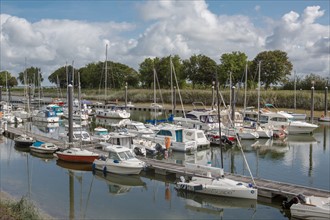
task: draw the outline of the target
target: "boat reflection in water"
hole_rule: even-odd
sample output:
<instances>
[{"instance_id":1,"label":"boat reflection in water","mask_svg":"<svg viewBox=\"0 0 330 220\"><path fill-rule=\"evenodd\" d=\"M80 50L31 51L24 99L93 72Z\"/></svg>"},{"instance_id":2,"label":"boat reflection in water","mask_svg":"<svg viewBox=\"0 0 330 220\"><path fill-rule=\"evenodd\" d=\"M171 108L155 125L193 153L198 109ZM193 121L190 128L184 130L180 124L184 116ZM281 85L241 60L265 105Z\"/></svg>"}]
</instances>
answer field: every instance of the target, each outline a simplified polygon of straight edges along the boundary
<instances>
[{"instance_id":1,"label":"boat reflection in water","mask_svg":"<svg viewBox=\"0 0 330 220\"><path fill-rule=\"evenodd\" d=\"M206 165L209 160L210 162L211 154L211 149L200 150L202 151L188 152L172 151L166 152L164 153L161 158L157 158L165 161L168 163L181 164L190 163L194 163L199 164Z\"/></svg>"},{"instance_id":2,"label":"boat reflection in water","mask_svg":"<svg viewBox=\"0 0 330 220\"><path fill-rule=\"evenodd\" d=\"M57 160L56 163L59 166L66 169L73 171L92 171L92 165L89 163L73 163L61 160Z\"/></svg>"},{"instance_id":3,"label":"boat reflection in water","mask_svg":"<svg viewBox=\"0 0 330 220\"><path fill-rule=\"evenodd\" d=\"M313 144L317 144L317 140L313 137L315 136L309 135L288 135L288 137L283 141L285 141L290 144L308 144L306 145Z\"/></svg>"},{"instance_id":4,"label":"boat reflection in water","mask_svg":"<svg viewBox=\"0 0 330 220\"><path fill-rule=\"evenodd\" d=\"M39 158L46 162L48 162L50 160L54 159L54 158L53 154L49 154L41 153L30 151L30 154L35 157Z\"/></svg>"},{"instance_id":5,"label":"boat reflection in water","mask_svg":"<svg viewBox=\"0 0 330 220\"><path fill-rule=\"evenodd\" d=\"M186 208L197 212L201 212L209 214L222 214L227 209L236 209L234 208L243 209L256 209L257 205L257 200L237 198L223 197L214 196L210 195L206 195L185 191L180 190L176 192L178 196L184 198L186 201Z\"/></svg>"},{"instance_id":6,"label":"boat reflection in water","mask_svg":"<svg viewBox=\"0 0 330 220\"><path fill-rule=\"evenodd\" d=\"M289 151L289 147L287 142L283 140L279 139L260 139L251 145L254 149L258 149L259 152L257 152L261 155L269 153L273 153L284 154Z\"/></svg>"},{"instance_id":7,"label":"boat reflection in water","mask_svg":"<svg viewBox=\"0 0 330 220\"><path fill-rule=\"evenodd\" d=\"M54 133L59 127L59 123L50 123L38 121L34 121L33 124L38 130L44 133Z\"/></svg>"},{"instance_id":8,"label":"boat reflection in water","mask_svg":"<svg viewBox=\"0 0 330 220\"><path fill-rule=\"evenodd\" d=\"M102 171L96 170L95 170L94 174L97 180L98 179L104 181L108 184L109 189L109 193L113 194L114 195L122 195L129 192L132 188L146 188L146 183L142 181L141 177L138 175L122 175L111 173L106 173L106 176Z\"/></svg>"}]
</instances>

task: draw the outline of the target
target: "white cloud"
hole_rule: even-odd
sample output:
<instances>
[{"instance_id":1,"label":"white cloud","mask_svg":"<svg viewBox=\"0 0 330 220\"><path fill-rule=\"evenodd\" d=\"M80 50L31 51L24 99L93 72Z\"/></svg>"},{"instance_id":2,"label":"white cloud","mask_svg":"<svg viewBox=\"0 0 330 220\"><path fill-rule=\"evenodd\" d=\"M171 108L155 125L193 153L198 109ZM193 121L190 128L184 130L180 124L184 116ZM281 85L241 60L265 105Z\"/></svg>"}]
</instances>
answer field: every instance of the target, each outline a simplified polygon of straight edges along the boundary
<instances>
[{"instance_id":1,"label":"white cloud","mask_svg":"<svg viewBox=\"0 0 330 220\"><path fill-rule=\"evenodd\" d=\"M324 11L321 11L319 6L310 6L305 9L303 15L301 16L296 12L291 11L283 16L281 21L276 24L273 29L273 33L266 38L266 49L278 49L286 51L296 70L301 74L307 74L311 73L320 74L324 76L328 76L330 70L329 67L329 55L330 51L329 38L329 25L327 26L321 25L315 22L317 19L324 15Z\"/></svg>"},{"instance_id":2,"label":"white cloud","mask_svg":"<svg viewBox=\"0 0 330 220\"><path fill-rule=\"evenodd\" d=\"M45 79L58 68L74 60L76 68L105 59L105 44L109 45L108 59L123 63L138 69L138 64L148 57L159 57L177 54L185 59L194 54L204 54L219 62L220 54L238 51L246 53L251 61L261 51L278 49L286 51L289 57L298 73L310 73L311 69L315 73L324 75L329 72L329 25L325 26L317 23L317 19L325 15L319 6L307 7L301 15L297 12L291 11L283 15L279 22L265 17L266 26L262 28L257 28L250 17L237 14L237 15L214 14L208 9L208 5L203 1L148 1L140 4L139 10L141 17L147 22L142 24L147 26L142 32L136 33L141 22L137 20L135 24L123 22L95 22L71 20L59 20L45 19L32 23L23 18L1 14L1 70L7 70L16 74L24 69L24 61L26 56L28 65L41 67ZM254 9L259 11L259 6Z\"/></svg>"}]
</instances>

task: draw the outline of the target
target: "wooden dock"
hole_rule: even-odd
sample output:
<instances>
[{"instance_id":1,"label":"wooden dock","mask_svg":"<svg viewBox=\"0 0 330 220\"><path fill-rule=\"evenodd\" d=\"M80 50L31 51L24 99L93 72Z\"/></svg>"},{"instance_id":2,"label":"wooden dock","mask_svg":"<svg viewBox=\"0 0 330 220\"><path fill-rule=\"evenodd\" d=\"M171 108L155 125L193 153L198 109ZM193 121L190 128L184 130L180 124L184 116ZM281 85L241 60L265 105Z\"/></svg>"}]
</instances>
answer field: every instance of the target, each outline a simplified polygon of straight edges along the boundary
<instances>
[{"instance_id":1,"label":"wooden dock","mask_svg":"<svg viewBox=\"0 0 330 220\"><path fill-rule=\"evenodd\" d=\"M255 182L258 189L258 195L262 197L273 198L279 196L290 198L299 194L303 194L308 196L311 195L323 197L330 197L330 191L292 184L258 178L254 178ZM160 174L165 176L174 175L177 179L181 176L189 177L195 175L202 176L206 176L206 173L201 172L201 171L188 169L185 165L172 163L168 162L165 160L158 160L146 157L137 157L147 164L149 170L153 170L155 173ZM28 132L27 134L35 138L36 140L53 143L57 145L61 148L65 148L66 146L64 142L56 139ZM248 183L252 183L252 179L249 177L241 175L229 173L225 173L226 178L234 180ZM4 133L4 135L10 138L14 138L16 136L26 132L20 128L14 128L8 126ZM100 153L106 156L106 153L96 149L97 143L82 145L89 150Z\"/></svg>"}]
</instances>

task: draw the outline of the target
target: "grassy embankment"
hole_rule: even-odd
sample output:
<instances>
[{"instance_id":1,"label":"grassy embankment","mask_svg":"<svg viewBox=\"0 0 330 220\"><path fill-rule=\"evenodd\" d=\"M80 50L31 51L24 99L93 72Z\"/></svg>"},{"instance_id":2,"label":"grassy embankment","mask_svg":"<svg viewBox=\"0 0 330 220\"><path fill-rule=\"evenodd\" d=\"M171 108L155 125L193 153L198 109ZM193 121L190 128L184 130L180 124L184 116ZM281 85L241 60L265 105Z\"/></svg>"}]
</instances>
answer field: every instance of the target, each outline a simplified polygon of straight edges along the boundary
<instances>
[{"instance_id":1,"label":"grassy embankment","mask_svg":"<svg viewBox=\"0 0 330 220\"><path fill-rule=\"evenodd\" d=\"M9 220L23 220L30 219L39 220L50 219L50 217L46 215L40 213L37 208L33 205L33 203L28 200L24 197L23 197L18 201L17 201L4 192L0 192L0 219Z\"/></svg>"},{"instance_id":2,"label":"grassy embankment","mask_svg":"<svg viewBox=\"0 0 330 220\"><path fill-rule=\"evenodd\" d=\"M284 90L262 90L260 99L261 107L266 103L270 103L282 110L294 111L294 91ZM180 90L181 97L182 98L185 110L191 108L193 102L203 102L206 106L210 106L212 102L212 93L211 89L207 89L203 90L199 89ZM129 101L138 106L144 103L150 104L153 100L153 90L141 89L128 89L128 93L127 96ZM311 108L311 91L305 90L296 92L296 112L310 114ZM324 110L324 91L314 91L314 103L315 117L319 117ZM91 89L87 90L82 90L82 99L104 101L104 92L97 89ZM113 101L117 100L121 103L123 103L125 99L125 90L113 90L109 89L107 93L108 94L107 101ZM157 103L166 103L165 106L170 106L171 100L171 90L161 90L161 96L159 91L157 91ZM247 93L247 106L253 106L257 107L257 90L249 90ZM244 89L236 91L237 95L236 104L238 108L244 106ZM57 89L53 89L44 89L44 97L57 97ZM229 104L229 99L230 93L228 89L220 92L227 105ZM23 89L12 89L12 95L23 95ZM180 98L177 89L176 101L177 99L177 109L181 109ZM62 93L65 98L66 95L66 91L62 88ZM327 103L330 103L330 96L328 95Z\"/></svg>"}]
</instances>

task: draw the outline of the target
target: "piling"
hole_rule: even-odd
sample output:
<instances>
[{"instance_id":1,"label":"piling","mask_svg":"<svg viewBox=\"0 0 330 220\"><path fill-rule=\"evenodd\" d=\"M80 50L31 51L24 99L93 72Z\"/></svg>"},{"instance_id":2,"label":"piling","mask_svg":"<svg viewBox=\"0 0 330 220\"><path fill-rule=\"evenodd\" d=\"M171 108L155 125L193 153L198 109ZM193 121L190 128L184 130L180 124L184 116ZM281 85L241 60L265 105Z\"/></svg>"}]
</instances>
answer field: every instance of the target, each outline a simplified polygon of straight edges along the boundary
<instances>
[{"instance_id":1,"label":"piling","mask_svg":"<svg viewBox=\"0 0 330 220\"><path fill-rule=\"evenodd\" d=\"M232 90L231 94L232 92L231 107L231 118L234 123L235 119L235 86L232 86L231 90Z\"/></svg>"},{"instance_id":2,"label":"piling","mask_svg":"<svg viewBox=\"0 0 330 220\"><path fill-rule=\"evenodd\" d=\"M325 101L324 108L324 115L326 118L327 115L327 110L328 112L327 108L328 110L327 102L328 88L329 87L325 87L325 96L324 103Z\"/></svg>"},{"instance_id":3,"label":"piling","mask_svg":"<svg viewBox=\"0 0 330 220\"><path fill-rule=\"evenodd\" d=\"M311 89L311 123L313 123L314 115L314 86L312 86Z\"/></svg>"},{"instance_id":4,"label":"piling","mask_svg":"<svg viewBox=\"0 0 330 220\"><path fill-rule=\"evenodd\" d=\"M68 87L68 119L69 131L68 136L69 140L69 144L73 143L73 88L71 84L69 84Z\"/></svg>"}]
</instances>

